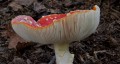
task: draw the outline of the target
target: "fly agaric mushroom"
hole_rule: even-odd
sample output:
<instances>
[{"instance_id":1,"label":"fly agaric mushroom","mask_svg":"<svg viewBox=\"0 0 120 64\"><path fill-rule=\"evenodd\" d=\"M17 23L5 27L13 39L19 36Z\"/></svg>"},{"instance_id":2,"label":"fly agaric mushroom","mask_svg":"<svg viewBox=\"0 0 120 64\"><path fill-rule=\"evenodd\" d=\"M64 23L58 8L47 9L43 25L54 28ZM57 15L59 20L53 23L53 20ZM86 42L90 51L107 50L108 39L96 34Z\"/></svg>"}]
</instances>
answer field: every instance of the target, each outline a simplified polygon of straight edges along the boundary
<instances>
[{"instance_id":1,"label":"fly agaric mushroom","mask_svg":"<svg viewBox=\"0 0 120 64\"><path fill-rule=\"evenodd\" d=\"M36 42L43 44L53 44L54 46L56 58L56 63L59 64L72 64L74 56L73 54L70 54L69 49L69 43L73 41L79 41L87 37L95 31L99 23L100 15L100 10L98 6L96 5L95 5L92 10L80 10L72 11L68 13L64 14L53 14L45 16L44 16L37 21L37 22L32 18L30 16L22 15L15 17L11 22L13 28L16 33L20 36L26 40Z\"/></svg>"}]
</instances>

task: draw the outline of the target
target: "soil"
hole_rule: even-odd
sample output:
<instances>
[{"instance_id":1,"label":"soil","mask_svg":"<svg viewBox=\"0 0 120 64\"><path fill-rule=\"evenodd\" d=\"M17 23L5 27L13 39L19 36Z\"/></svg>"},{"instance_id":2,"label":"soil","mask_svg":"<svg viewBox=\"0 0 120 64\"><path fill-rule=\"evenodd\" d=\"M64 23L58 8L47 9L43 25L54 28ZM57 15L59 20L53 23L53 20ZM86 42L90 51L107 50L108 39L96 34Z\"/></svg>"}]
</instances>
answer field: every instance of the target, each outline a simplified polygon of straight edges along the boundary
<instances>
[{"instance_id":1,"label":"soil","mask_svg":"<svg viewBox=\"0 0 120 64\"><path fill-rule=\"evenodd\" d=\"M13 30L7 25L10 25L10 21L16 16L21 15L27 15L31 16L36 20L40 18L41 16L51 14L66 13L70 11L80 9L80 10L85 9L91 9L91 7L95 5L95 4L99 6L101 10L101 14L100 23L95 33L92 34L92 35L85 39L80 42L77 42L77 41L70 44L70 52L74 54L75 54L74 60L73 64L120 64L120 0L29 0L0 0L0 64L56 64L55 61L55 55L52 45L45 45L41 46L40 44L31 42L32 44L29 45L25 44L18 43L16 47L16 48L9 49L8 46L10 42L10 36L9 36L6 34L9 27L9 30Z\"/></svg>"}]
</instances>

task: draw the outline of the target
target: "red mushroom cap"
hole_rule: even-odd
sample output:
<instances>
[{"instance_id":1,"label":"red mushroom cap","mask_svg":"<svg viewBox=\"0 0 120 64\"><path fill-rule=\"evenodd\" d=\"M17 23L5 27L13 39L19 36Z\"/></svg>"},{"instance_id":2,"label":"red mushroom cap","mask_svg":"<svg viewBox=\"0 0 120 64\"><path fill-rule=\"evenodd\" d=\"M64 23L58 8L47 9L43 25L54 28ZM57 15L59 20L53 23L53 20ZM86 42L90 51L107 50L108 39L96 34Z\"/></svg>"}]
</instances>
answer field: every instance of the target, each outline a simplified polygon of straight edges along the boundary
<instances>
[{"instance_id":1,"label":"red mushroom cap","mask_svg":"<svg viewBox=\"0 0 120 64\"><path fill-rule=\"evenodd\" d=\"M38 24L41 24L41 26L45 26L50 24L54 22L56 20L58 20L66 16L66 14L52 14L50 15L44 16L37 21Z\"/></svg>"},{"instance_id":2,"label":"red mushroom cap","mask_svg":"<svg viewBox=\"0 0 120 64\"><path fill-rule=\"evenodd\" d=\"M62 42L70 42L74 41L78 40L77 41L85 38L94 32L95 32L96 29L99 23L100 15L100 11L99 7L95 5L92 10L80 10L72 11L68 13L64 14L53 14L45 16L44 16L41 18L36 22L32 17L24 15L21 15L16 17L11 21L13 29L15 30L15 32L23 38L29 41L40 42L38 43L46 44Z\"/></svg>"}]
</instances>

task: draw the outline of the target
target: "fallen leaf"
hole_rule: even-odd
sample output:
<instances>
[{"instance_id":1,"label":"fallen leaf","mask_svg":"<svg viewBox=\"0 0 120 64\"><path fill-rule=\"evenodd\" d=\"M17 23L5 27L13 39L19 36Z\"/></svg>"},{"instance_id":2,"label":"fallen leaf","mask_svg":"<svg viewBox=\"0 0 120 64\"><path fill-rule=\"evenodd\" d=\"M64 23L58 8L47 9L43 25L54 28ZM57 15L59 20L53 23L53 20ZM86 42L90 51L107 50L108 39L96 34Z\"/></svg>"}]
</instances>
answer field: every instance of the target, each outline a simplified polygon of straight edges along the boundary
<instances>
[{"instance_id":1,"label":"fallen leaf","mask_svg":"<svg viewBox=\"0 0 120 64\"><path fill-rule=\"evenodd\" d=\"M28 42L26 41L16 34L13 30L11 26L11 24L10 24L6 26L7 31L6 34L10 39L9 40L8 48L11 49L11 48L15 48L16 50L16 46L22 47L26 45L19 46L18 43L23 43L23 44Z\"/></svg>"},{"instance_id":2,"label":"fallen leaf","mask_svg":"<svg viewBox=\"0 0 120 64\"><path fill-rule=\"evenodd\" d=\"M52 13L61 13L60 9L50 9L48 10Z\"/></svg>"},{"instance_id":3,"label":"fallen leaf","mask_svg":"<svg viewBox=\"0 0 120 64\"><path fill-rule=\"evenodd\" d=\"M42 3L34 2L34 8L33 6L34 11L38 12L38 13L46 11L47 9Z\"/></svg>"},{"instance_id":4,"label":"fallen leaf","mask_svg":"<svg viewBox=\"0 0 120 64\"><path fill-rule=\"evenodd\" d=\"M28 42L26 41L20 37L16 34L14 34L14 35L10 37L10 41L8 47L9 48L16 48L16 47L19 42L21 43L25 42L24 43Z\"/></svg>"},{"instance_id":5,"label":"fallen leaf","mask_svg":"<svg viewBox=\"0 0 120 64\"><path fill-rule=\"evenodd\" d=\"M16 0L13 2L15 2L20 5L29 6L37 0Z\"/></svg>"},{"instance_id":6,"label":"fallen leaf","mask_svg":"<svg viewBox=\"0 0 120 64\"><path fill-rule=\"evenodd\" d=\"M12 64L27 64L23 58L20 58L15 56L12 62L14 63Z\"/></svg>"},{"instance_id":7,"label":"fallen leaf","mask_svg":"<svg viewBox=\"0 0 120 64\"><path fill-rule=\"evenodd\" d=\"M22 10L23 8L23 7L15 2L11 2L8 6L13 7L11 8L15 11Z\"/></svg>"}]
</instances>

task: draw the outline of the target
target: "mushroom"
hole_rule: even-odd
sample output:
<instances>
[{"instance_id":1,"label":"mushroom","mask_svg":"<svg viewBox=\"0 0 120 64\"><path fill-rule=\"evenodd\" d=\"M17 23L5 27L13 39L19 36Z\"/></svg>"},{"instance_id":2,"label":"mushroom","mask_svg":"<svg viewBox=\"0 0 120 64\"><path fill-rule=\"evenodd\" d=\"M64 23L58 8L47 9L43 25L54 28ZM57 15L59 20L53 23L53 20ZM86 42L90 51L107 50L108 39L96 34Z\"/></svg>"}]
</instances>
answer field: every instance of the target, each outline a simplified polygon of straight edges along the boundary
<instances>
[{"instance_id":1,"label":"mushroom","mask_svg":"<svg viewBox=\"0 0 120 64\"><path fill-rule=\"evenodd\" d=\"M96 5L90 10L80 10L72 11L68 13L64 14L53 14L45 16L44 16L41 18L36 22L32 17L24 15L20 15L11 20L12 27L16 33L24 39L28 41L39 42L37 43L46 44L53 44L54 46L56 58L56 63L59 64L72 64L74 58L74 54L71 54L69 51L69 43L71 43L73 41L79 41L87 37L91 34L94 33L99 23L100 17L100 10L98 6Z\"/></svg>"}]
</instances>

